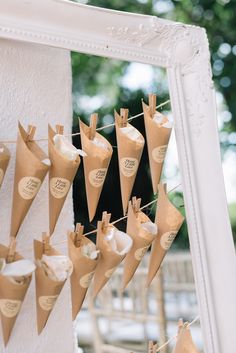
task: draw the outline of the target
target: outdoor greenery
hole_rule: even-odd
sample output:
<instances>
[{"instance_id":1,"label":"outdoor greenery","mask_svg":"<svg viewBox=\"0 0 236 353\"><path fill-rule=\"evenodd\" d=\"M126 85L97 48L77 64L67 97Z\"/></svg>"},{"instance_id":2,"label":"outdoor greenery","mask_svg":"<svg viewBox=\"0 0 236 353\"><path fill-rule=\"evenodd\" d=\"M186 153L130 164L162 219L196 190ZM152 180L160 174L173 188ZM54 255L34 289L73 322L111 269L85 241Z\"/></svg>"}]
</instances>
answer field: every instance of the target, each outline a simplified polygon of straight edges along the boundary
<instances>
[{"instance_id":1,"label":"outdoor greenery","mask_svg":"<svg viewBox=\"0 0 236 353\"><path fill-rule=\"evenodd\" d=\"M234 96L236 91L236 0L184 0L180 1L162 0L90 0L81 2L97 6L119 10L153 15L181 22L198 25L206 28L209 39L214 80L220 105L219 123L220 129L220 137L223 159L229 153L236 153L236 100ZM141 99L147 100L147 95L150 91L158 94L158 103L168 100L168 90L165 72L158 68L152 68L153 79L149 87L138 86L127 84L125 79L134 67L129 63L76 53L72 53L74 108L74 133L79 130L77 117L80 116L82 120L88 121L90 114L95 111L99 113L99 125L104 125L113 122L113 108L118 110L122 107L129 108L131 116L142 112ZM76 220L84 223L87 231L96 227L96 222L101 216L102 211L106 210L112 213L113 219L119 218L122 214L119 180L118 174L117 151L114 147L114 153L96 216L91 226L88 221L83 174L84 169L80 168L74 184L74 195ZM153 199L146 148L145 148L132 195L141 196L143 205ZM187 227L185 223L174 246L184 248L188 247ZM236 204L230 204L230 212L234 234L236 234ZM108 138L112 145L116 147L116 141L114 129L103 130L104 135ZM145 135L143 119L137 119L132 123ZM177 191L172 197L173 201L178 201L178 205L183 204L182 195ZM75 146L80 146L80 139L75 136L74 140ZM137 78L139 83L142 71L137 70ZM147 211L154 215L155 207ZM163 109L167 111L171 106L167 105ZM119 227L125 227L125 223L121 223Z\"/></svg>"}]
</instances>

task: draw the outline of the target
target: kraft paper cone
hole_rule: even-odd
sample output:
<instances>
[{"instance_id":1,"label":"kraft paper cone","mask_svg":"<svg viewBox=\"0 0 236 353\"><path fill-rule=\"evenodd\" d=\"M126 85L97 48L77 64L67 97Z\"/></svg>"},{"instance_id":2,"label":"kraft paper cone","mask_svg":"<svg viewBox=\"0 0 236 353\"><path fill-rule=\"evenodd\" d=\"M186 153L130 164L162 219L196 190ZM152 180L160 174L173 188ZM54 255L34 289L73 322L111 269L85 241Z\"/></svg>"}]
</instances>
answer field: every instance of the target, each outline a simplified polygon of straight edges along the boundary
<instances>
[{"instance_id":1,"label":"kraft paper cone","mask_svg":"<svg viewBox=\"0 0 236 353\"><path fill-rule=\"evenodd\" d=\"M159 184L161 177L163 165L172 129L169 127L165 127L160 124L156 123L153 119L153 114L151 112L150 106L147 105L143 102L144 121L147 140L147 144L149 160L153 191L155 193L157 193L158 184ZM169 120L160 113L155 111L155 113Z\"/></svg>"},{"instance_id":2,"label":"kraft paper cone","mask_svg":"<svg viewBox=\"0 0 236 353\"><path fill-rule=\"evenodd\" d=\"M44 152L32 139L36 128L30 125L28 134L19 123L18 126L18 134L16 152L16 158L15 171L14 184L13 199L11 221L11 236L16 237L20 227L29 209L39 190L49 168L49 163L47 155ZM47 164L43 163L43 160L47 160Z\"/></svg>"},{"instance_id":3,"label":"kraft paper cone","mask_svg":"<svg viewBox=\"0 0 236 353\"><path fill-rule=\"evenodd\" d=\"M80 162L80 157L78 156L76 160L70 160L60 153L60 152L55 146L53 139L57 132L52 129L50 125L48 127L48 139L49 157L51 161L52 165L49 172L49 229L50 235L53 233L59 216L65 201L70 188L79 166ZM63 128L62 126L57 126L58 133L61 133Z\"/></svg>"},{"instance_id":4,"label":"kraft paper cone","mask_svg":"<svg viewBox=\"0 0 236 353\"><path fill-rule=\"evenodd\" d=\"M73 270L72 274L70 278L71 286L72 310L72 317L74 321L81 308L87 292L89 286L93 278L94 274L98 261L98 255L96 259L91 259L83 254L82 249L83 245L93 244L93 242L84 236L82 235L83 231L83 227L81 225L77 232L69 232L68 237L68 248L69 256L73 264Z\"/></svg>"},{"instance_id":5,"label":"kraft paper cone","mask_svg":"<svg viewBox=\"0 0 236 353\"><path fill-rule=\"evenodd\" d=\"M89 214L89 219L91 223L95 215L97 207L107 172L111 158L113 150L110 144L103 136L96 132L94 138L107 146L105 149L94 144L90 138L91 126L89 127L80 120L80 128L82 148L87 155L83 159L86 190L88 208Z\"/></svg>"},{"instance_id":6,"label":"kraft paper cone","mask_svg":"<svg viewBox=\"0 0 236 353\"><path fill-rule=\"evenodd\" d=\"M115 110L116 134L118 151L119 169L121 189L122 203L124 216L127 210L128 204L133 187L137 173L144 146L144 139L142 135L140 137L140 141L131 140L127 135L121 132L121 127L132 127L132 125L127 122L128 110L126 109L121 109L121 116Z\"/></svg>"},{"instance_id":7,"label":"kraft paper cone","mask_svg":"<svg viewBox=\"0 0 236 353\"><path fill-rule=\"evenodd\" d=\"M158 228L158 233L156 239L153 241L151 251L149 264L147 284L149 286L158 271L163 260L167 252L171 246L184 220L183 216L169 200L167 195L163 184L158 184L158 193L157 208L155 220Z\"/></svg>"},{"instance_id":8,"label":"kraft paper cone","mask_svg":"<svg viewBox=\"0 0 236 353\"><path fill-rule=\"evenodd\" d=\"M128 214L127 227L126 231L133 240L133 244L131 249L125 258L124 263L123 286L124 290L132 278L137 268L152 242L156 238L156 234L153 234L142 227L141 224L147 222L151 222L148 216L143 213L139 208L140 208L141 199L136 200L134 197L129 203Z\"/></svg>"},{"instance_id":9,"label":"kraft paper cone","mask_svg":"<svg viewBox=\"0 0 236 353\"><path fill-rule=\"evenodd\" d=\"M180 320L179 324L179 328L178 332L177 341L174 349L172 353L199 353L199 351L196 347L192 339L190 328L188 325L188 323L183 324L182 320Z\"/></svg>"},{"instance_id":10,"label":"kraft paper cone","mask_svg":"<svg viewBox=\"0 0 236 353\"><path fill-rule=\"evenodd\" d=\"M6 172L9 162L10 158L10 153L8 149L4 144L0 142L0 189L5 175L5 171Z\"/></svg>"},{"instance_id":11,"label":"kraft paper cone","mask_svg":"<svg viewBox=\"0 0 236 353\"><path fill-rule=\"evenodd\" d=\"M97 247L100 251L100 255L98 264L96 268L94 276L93 297L95 298L110 278L116 269L118 265L122 262L126 254L121 255L112 250L111 246L106 239L107 234L112 227L116 229L113 225L109 223L110 214L103 213L103 220L98 222L97 235ZM132 245L132 241L129 236L130 242L130 248Z\"/></svg>"},{"instance_id":12,"label":"kraft paper cone","mask_svg":"<svg viewBox=\"0 0 236 353\"><path fill-rule=\"evenodd\" d=\"M63 287L66 281L55 281L50 279L45 273L44 268L37 266L35 273L36 295L37 322L38 334L40 334L46 324L50 314ZM48 244L45 250L45 245L42 241L34 240L34 248L35 260L41 260L43 253L50 256L55 255L61 255L60 253Z\"/></svg>"},{"instance_id":13,"label":"kraft paper cone","mask_svg":"<svg viewBox=\"0 0 236 353\"><path fill-rule=\"evenodd\" d=\"M20 311L22 303L24 299L32 278L32 276L27 276L23 284L18 284L11 281L9 277L0 274L0 307L2 330L3 334L4 344L6 345L10 337L11 332L15 323L17 317ZM4 246L0 243L0 258L4 258L7 259L9 251L9 248ZM24 258L17 253L14 253L14 261L19 260Z\"/></svg>"}]
</instances>

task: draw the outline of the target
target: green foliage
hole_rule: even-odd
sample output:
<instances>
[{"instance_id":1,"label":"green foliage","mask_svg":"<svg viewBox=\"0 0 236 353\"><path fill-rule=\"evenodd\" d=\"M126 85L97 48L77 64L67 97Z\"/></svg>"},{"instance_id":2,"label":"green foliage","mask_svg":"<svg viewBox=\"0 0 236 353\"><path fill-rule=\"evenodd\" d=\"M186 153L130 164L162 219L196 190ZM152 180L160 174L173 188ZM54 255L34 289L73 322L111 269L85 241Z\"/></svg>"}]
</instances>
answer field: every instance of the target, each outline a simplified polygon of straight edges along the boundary
<instances>
[{"instance_id":1,"label":"green foliage","mask_svg":"<svg viewBox=\"0 0 236 353\"><path fill-rule=\"evenodd\" d=\"M231 223L232 228L233 232L233 235L235 243L236 243L236 216L235 218L236 212L236 203L229 205L229 211Z\"/></svg>"}]
</instances>

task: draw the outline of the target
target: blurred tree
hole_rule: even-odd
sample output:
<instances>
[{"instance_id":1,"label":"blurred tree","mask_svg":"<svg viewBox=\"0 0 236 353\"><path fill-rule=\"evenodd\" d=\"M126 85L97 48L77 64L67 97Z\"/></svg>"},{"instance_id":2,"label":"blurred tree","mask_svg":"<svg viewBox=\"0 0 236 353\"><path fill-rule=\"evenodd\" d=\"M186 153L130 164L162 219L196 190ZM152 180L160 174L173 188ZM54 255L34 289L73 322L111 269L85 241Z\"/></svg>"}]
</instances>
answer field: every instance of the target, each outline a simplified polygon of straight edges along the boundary
<instances>
[{"instance_id":1,"label":"blurred tree","mask_svg":"<svg viewBox=\"0 0 236 353\"><path fill-rule=\"evenodd\" d=\"M208 34L210 45L214 79L217 89L223 96L224 102L221 114L221 142L223 150L230 149L236 151L236 101L234 97L236 86L236 0L220 0L216 1L206 0L184 0L180 1L162 0L89 0L84 2L88 4L112 9L153 15L181 22L195 24L206 28ZM72 54L74 109L74 122L73 127L74 131L78 131L78 114L84 122L88 122L89 114L97 110L100 117L99 124L104 125L113 121L113 108L128 107L132 116L142 111L141 99L147 97L148 92L157 92L160 103L168 98L168 89L165 80L165 74L163 70L153 68L153 79L148 88L141 85L138 89L134 89L124 84L123 78L129 71L132 64L125 62L75 53ZM114 219L122 216L122 212L118 172L117 151L115 147L113 157L100 201L96 216L92 225L88 223L88 216L86 207L86 199L83 176L83 169L80 168L74 183L74 197L75 219L85 224L86 230L91 230L101 216L102 211L106 210L112 213ZM142 204L146 203L153 198L149 173L147 152L145 148L132 195L142 197ZM176 243L178 247L188 247L187 230L185 224ZM114 129L108 129L103 131L104 136L108 138L112 145L116 145ZM143 119L136 119L133 123L145 137ZM80 139L76 136L74 140L75 146L80 146ZM175 202L181 195L177 192L173 197ZM236 234L236 219L232 223Z\"/></svg>"}]
</instances>

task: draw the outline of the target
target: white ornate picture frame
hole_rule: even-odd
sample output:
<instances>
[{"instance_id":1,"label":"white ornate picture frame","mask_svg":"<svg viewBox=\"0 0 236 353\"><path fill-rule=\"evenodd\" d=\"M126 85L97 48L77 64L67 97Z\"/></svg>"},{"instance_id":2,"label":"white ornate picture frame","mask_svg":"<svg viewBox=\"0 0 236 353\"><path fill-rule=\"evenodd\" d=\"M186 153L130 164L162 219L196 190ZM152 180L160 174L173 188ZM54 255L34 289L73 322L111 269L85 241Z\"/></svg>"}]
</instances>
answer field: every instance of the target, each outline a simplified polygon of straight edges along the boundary
<instances>
[{"instance_id":1,"label":"white ornate picture frame","mask_svg":"<svg viewBox=\"0 0 236 353\"><path fill-rule=\"evenodd\" d=\"M129 61L135 61L165 68L167 70L171 103L175 124L175 128L184 195L193 264L204 344L204 353L233 353L235 349L236 289L236 259L228 213L222 170L217 126L215 94L211 73L210 59L207 36L203 28L163 20L156 17L119 12L77 4L62 0L29 0L25 1L11 0L0 0L0 38L39 44L84 53ZM53 352L52 347L53 342L50 342L50 351ZM62 350L56 353L66 352Z\"/></svg>"}]
</instances>

